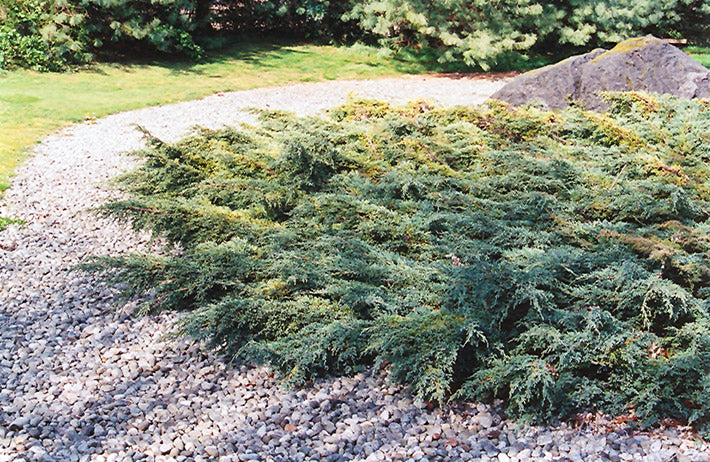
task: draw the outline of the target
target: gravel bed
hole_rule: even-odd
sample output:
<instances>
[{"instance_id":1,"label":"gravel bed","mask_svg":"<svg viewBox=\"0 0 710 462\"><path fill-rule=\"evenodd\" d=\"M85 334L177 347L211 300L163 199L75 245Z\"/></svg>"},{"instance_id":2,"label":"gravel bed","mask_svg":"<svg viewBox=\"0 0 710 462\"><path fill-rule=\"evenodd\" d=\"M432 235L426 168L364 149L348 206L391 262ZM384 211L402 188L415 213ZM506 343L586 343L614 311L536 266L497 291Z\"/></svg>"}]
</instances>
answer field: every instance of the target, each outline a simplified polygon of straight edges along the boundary
<instances>
[{"instance_id":1,"label":"gravel bed","mask_svg":"<svg viewBox=\"0 0 710 462\"><path fill-rule=\"evenodd\" d=\"M0 461L242 461L247 460L274 461L491 460L500 462L534 460L585 461L710 461L710 447L683 429L669 428L642 434L602 420L582 427L564 424L553 428L520 425L502 417L496 406L463 403L441 411L414 400L406 391L389 384L382 372L320 381L308 389L288 390L278 385L266 368L231 368L191 339L164 339L176 314L132 317L133 306L115 306L115 289L88 275L71 269L88 256L157 250L145 234L136 234L122 224L97 217L89 211L117 194L107 181L135 165L136 160L124 154L144 145L136 123L168 142L187 135L194 125L211 127L255 121L245 108L262 107L310 114L344 102L349 93L396 102L425 97L445 105L480 103L502 85L501 81L476 78L409 77L368 81L312 83L215 95L201 100L123 113L71 127L44 140L20 169L2 203L0 214L26 220L26 226L12 225L0 234Z\"/></svg>"}]
</instances>

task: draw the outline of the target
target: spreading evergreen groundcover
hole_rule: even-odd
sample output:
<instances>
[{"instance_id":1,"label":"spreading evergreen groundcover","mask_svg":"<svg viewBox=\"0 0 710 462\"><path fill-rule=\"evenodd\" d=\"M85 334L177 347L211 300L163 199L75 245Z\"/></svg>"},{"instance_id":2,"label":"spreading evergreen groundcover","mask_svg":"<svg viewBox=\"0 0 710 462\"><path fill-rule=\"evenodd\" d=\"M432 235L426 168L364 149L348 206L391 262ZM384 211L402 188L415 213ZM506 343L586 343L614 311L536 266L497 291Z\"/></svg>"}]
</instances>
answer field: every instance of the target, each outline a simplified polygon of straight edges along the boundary
<instances>
[{"instance_id":1,"label":"spreading evergreen groundcover","mask_svg":"<svg viewBox=\"0 0 710 462\"><path fill-rule=\"evenodd\" d=\"M710 103L628 93L611 95L612 109L601 115L574 107L560 114L494 103L480 108L432 109L422 102L398 109L378 102L352 101L324 118L300 118L278 113L262 113L262 127L206 131L171 146L153 138L144 166L124 179L132 198L108 205L107 213L132 219L137 228L152 228L183 250L169 257L139 256L103 260L94 265L126 284L128 295L149 294L148 309L189 310L179 330L209 339L231 358L269 364L295 383L331 373L349 373L369 364L388 367L394 379L409 384L417 395L434 400L504 398L510 413L546 419L593 408L615 414L633 412L647 425L665 418L685 419L707 434L710 408Z\"/></svg>"}]
</instances>

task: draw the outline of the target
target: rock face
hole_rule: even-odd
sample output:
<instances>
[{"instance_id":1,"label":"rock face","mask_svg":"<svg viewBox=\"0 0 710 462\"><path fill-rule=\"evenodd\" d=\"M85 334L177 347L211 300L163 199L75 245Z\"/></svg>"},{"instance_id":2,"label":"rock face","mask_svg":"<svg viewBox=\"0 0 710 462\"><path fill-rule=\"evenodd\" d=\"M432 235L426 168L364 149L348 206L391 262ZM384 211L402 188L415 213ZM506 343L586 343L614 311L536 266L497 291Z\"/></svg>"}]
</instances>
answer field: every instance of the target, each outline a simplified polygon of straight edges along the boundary
<instances>
[{"instance_id":1,"label":"rock face","mask_svg":"<svg viewBox=\"0 0 710 462\"><path fill-rule=\"evenodd\" d=\"M605 110L608 106L596 93L600 91L642 91L653 93L670 94L687 98L710 98L710 71L677 48L655 37L646 37L626 40L610 50L597 49L587 54L572 57L555 64L521 75L495 93L491 98L517 105L534 102L542 102L550 108L563 108L568 106L571 99L583 102L589 110Z\"/></svg>"}]
</instances>

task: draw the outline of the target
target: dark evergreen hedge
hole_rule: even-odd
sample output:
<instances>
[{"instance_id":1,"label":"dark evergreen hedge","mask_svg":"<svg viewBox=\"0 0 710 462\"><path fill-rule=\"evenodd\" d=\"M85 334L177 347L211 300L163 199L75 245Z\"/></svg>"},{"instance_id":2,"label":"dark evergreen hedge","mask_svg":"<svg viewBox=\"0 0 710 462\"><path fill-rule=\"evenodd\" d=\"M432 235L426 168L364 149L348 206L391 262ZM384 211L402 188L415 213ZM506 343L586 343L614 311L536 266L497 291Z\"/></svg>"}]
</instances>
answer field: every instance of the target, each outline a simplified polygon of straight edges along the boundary
<instances>
[{"instance_id":1,"label":"dark evergreen hedge","mask_svg":"<svg viewBox=\"0 0 710 462\"><path fill-rule=\"evenodd\" d=\"M409 384L418 396L439 400L504 398L511 413L542 418L571 415L588 408L616 414L633 410L647 425L665 418L683 419L707 432L710 397L710 103L631 93L613 95L611 112L602 115L573 108L559 114L493 103L478 109L432 109L422 102L396 110L381 102L353 101L322 119L263 113L261 129L208 131L171 146L153 138L144 166L124 179L133 198L108 205L106 213L132 219L136 228L151 228L183 249L181 254L163 258L140 256L103 260L90 266L128 284L127 296L150 293L147 310L176 309L190 312L179 331L207 338L230 358L270 364L289 380L299 382L324 374L349 373L371 364L387 367L395 380Z\"/></svg>"},{"instance_id":2,"label":"dark evergreen hedge","mask_svg":"<svg viewBox=\"0 0 710 462\"><path fill-rule=\"evenodd\" d=\"M57 71L72 65L88 63L94 60L98 53L112 58L127 53L151 53L180 54L195 59L203 55L203 50L196 42L197 34L205 32L205 25L209 25L209 2L188 0L2 0L0 4L0 68L24 67L44 71Z\"/></svg>"}]
</instances>

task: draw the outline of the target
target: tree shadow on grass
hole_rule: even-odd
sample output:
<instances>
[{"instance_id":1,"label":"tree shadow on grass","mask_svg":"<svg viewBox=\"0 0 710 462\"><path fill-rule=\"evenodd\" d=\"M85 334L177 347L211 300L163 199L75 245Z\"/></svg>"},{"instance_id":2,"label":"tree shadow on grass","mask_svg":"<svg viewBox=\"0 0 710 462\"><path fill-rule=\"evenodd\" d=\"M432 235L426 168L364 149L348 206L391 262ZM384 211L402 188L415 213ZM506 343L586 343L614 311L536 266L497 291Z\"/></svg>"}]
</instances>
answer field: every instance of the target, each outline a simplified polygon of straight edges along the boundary
<instances>
[{"instance_id":1,"label":"tree shadow on grass","mask_svg":"<svg viewBox=\"0 0 710 462\"><path fill-rule=\"evenodd\" d=\"M133 54L113 55L110 60L101 60L97 61L103 66L110 67L129 73L136 73L149 68L163 68L169 71L171 75L203 75L211 73L213 68L233 62L244 62L256 65L262 65L265 60L280 59L287 56L305 55L306 52L293 48L305 43L280 40L244 40L233 41L218 50L208 51L203 58L195 60L179 56L170 56L158 54L147 54L137 55ZM85 71L105 74L101 67L91 66Z\"/></svg>"},{"instance_id":2,"label":"tree shadow on grass","mask_svg":"<svg viewBox=\"0 0 710 462\"><path fill-rule=\"evenodd\" d=\"M389 73L454 75L477 74L527 71L558 61L570 55L570 50L559 51L542 54L515 54L501 55L493 66L485 71L481 67L468 65L460 61L450 62L439 62L437 50L419 50L412 48L389 50L361 44L345 45L335 48L336 52L320 52L317 48L319 43L296 40L278 36L272 37L235 36L223 40L200 60L190 60L184 57L174 57L153 54L113 56L110 62L103 62L101 66L91 66L85 70L91 73L106 74L106 67L133 74L149 69L163 68L169 76L195 76L209 78L217 78L244 70L269 72L273 71L288 80L327 80L349 75L380 75ZM302 74L302 78L292 76Z\"/></svg>"}]
</instances>

